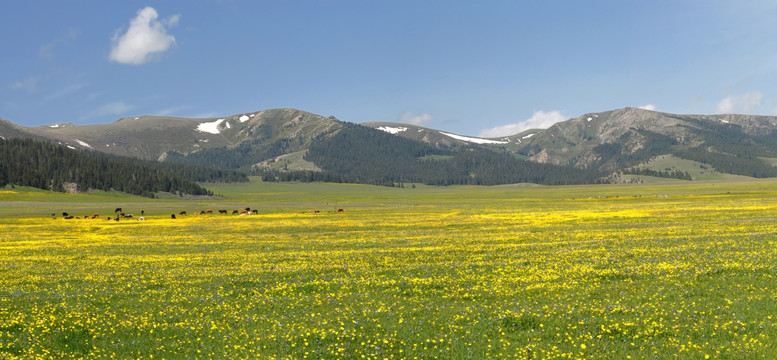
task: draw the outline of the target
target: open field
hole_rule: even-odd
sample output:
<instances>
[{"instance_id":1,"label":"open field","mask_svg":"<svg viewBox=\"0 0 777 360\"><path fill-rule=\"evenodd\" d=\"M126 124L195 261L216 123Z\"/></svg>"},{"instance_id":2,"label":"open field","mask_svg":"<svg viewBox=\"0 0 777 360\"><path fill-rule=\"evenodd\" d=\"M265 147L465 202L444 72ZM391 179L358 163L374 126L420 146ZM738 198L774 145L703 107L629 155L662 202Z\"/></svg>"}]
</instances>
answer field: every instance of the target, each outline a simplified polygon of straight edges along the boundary
<instances>
[{"instance_id":1,"label":"open field","mask_svg":"<svg viewBox=\"0 0 777 360\"><path fill-rule=\"evenodd\" d=\"M729 359L774 358L777 344L777 181L737 181L727 182L668 182L651 184L554 187L532 186L387 188L361 185L260 183L208 186L226 199L208 200L146 199L116 194L66 195L27 189L0 190L0 358L101 358L186 359L190 358L365 359L475 359L498 358L541 359ZM147 221L64 220L60 214L113 216L115 206L138 217L142 208ZM259 215L190 215L199 209L243 209L259 209ZM189 215L169 218L184 209Z\"/></svg>"}]
</instances>

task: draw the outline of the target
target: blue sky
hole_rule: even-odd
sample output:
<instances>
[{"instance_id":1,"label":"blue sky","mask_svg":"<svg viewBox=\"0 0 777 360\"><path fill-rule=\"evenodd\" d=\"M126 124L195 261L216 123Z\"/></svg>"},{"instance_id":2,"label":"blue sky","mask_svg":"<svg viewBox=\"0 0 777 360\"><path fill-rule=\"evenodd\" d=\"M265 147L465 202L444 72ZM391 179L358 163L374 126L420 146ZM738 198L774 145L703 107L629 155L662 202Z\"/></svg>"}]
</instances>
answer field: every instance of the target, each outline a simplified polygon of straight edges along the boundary
<instances>
[{"instance_id":1,"label":"blue sky","mask_svg":"<svg viewBox=\"0 0 777 360\"><path fill-rule=\"evenodd\" d=\"M385 121L410 123L470 136L501 136L594 112L632 106L667 112L701 114L734 113L777 115L777 0L749 1L407 1L333 0L311 1L6 1L0 4L0 68L0 117L22 125L35 126L68 121L80 125L112 122L121 117L147 115L217 117L271 108L292 107L350 122Z\"/></svg>"}]
</instances>

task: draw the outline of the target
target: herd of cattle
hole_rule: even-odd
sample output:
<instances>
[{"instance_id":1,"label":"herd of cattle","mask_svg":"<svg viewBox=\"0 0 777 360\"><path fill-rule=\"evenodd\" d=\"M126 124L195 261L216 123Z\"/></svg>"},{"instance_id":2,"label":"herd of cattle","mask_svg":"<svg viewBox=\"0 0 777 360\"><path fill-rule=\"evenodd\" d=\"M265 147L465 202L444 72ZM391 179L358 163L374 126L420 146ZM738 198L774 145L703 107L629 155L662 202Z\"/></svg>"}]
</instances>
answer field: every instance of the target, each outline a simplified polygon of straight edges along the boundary
<instances>
[{"instance_id":1,"label":"herd of cattle","mask_svg":"<svg viewBox=\"0 0 777 360\"><path fill-rule=\"evenodd\" d=\"M141 209L141 217L136 217L131 213L125 213L122 208L116 208L114 211L115 216L109 216L102 218L96 213L92 215L74 216L66 212L61 212L63 219L103 219L107 221L118 221L121 219L135 219L139 221L145 221L145 211ZM258 210L247 207L243 209L237 209L231 210L231 214L235 214L243 216L245 215L258 214ZM196 211L192 214L198 215L213 214L213 209L207 209L205 210ZM218 210L218 214L229 214L230 210ZM178 216L187 215L187 211L179 211ZM174 213L170 215L171 219L176 219L176 214ZM57 215L56 213L51 213L52 218L56 219Z\"/></svg>"},{"instance_id":2,"label":"herd of cattle","mask_svg":"<svg viewBox=\"0 0 777 360\"><path fill-rule=\"evenodd\" d=\"M71 215L67 212L61 212L63 219L103 219L107 221L118 221L121 219L135 219L139 221L145 221L145 211L141 209L141 216L136 218L133 213L127 213L123 212L122 208L116 208L114 212L115 216L109 216L102 218L96 213L92 215L76 216ZM258 215L258 210L247 207L243 209L239 209L227 210L223 209L217 210L219 214L227 215L231 212L232 215L246 216L247 215ZM213 214L214 210L210 209L196 211L192 214L199 215ZM178 216L183 216L187 215L187 211L179 211ZM174 213L170 215L170 219L176 219L176 214ZM340 213L344 212L343 208L338 208L336 212ZM55 219L57 218L57 214L52 212L51 217ZM314 209L310 213L319 213L319 210Z\"/></svg>"}]
</instances>

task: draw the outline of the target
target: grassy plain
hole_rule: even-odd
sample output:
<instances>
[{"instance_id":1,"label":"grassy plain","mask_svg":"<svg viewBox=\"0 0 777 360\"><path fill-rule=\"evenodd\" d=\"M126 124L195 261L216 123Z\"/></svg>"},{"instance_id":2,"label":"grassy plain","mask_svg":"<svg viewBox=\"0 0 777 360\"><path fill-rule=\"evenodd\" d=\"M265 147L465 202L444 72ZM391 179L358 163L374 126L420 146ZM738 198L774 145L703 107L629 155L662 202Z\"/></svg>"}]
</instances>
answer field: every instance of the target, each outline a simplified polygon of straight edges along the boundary
<instances>
[{"instance_id":1,"label":"grassy plain","mask_svg":"<svg viewBox=\"0 0 777 360\"><path fill-rule=\"evenodd\" d=\"M529 186L393 188L336 184L272 184L257 182L209 187L225 199L146 199L106 193L69 195L19 188L0 193L0 358L91 358L186 359L190 358L363 359L475 359L498 358L541 359L713 359L773 358L777 348L777 181L741 181L731 182L674 182L634 185L547 187ZM138 215L143 208L147 221L63 220L60 214L112 216L115 206ZM258 208L258 216L190 215L170 219L171 212L244 208Z\"/></svg>"}]
</instances>

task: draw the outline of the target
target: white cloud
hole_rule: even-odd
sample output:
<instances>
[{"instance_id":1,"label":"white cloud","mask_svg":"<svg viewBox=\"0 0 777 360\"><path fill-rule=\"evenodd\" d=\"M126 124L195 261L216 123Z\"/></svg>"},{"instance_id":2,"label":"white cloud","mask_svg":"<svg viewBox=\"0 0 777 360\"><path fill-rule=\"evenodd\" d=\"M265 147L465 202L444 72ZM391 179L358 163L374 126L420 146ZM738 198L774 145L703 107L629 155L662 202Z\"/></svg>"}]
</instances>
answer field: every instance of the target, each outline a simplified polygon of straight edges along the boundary
<instances>
[{"instance_id":1,"label":"white cloud","mask_svg":"<svg viewBox=\"0 0 777 360\"><path fill-rule=\"evenodd\" d=\"M219 116L219 113L215 112L203 112L205 113L200 113L188 116L184 116L186 117L195 118L204 118L202 119L209 118L215 118Z\"/></svg>"},{"instance_id":2,"label":"white cloud","mask_svg":"<svg viewBox=\"0 0 777 360\"><path fill-rule=\"evenodd\" d=\"M39 56L46 59L51 60L54 56L53 50L57 45L69 43L72 40L76 39L78 35L78 31L73 28L69 28L67 33L47 43L42 45L39 49Z\"/></svg>"},{"instance_id":3,"label":"white cloud","mask_svg":"<svg viewBox=\"0 0 777 360\"><path fill-rule=\"evenodd\" d=\"M748 113L756 107L763 105L763 94L757 91L753 91L737 96L730 96L723 99L717 104L717 109L718 113Z\"/></svg>"},{"instance_id":4,"label":"white cloud","mask_svg":"<svg viewBox=\"0 0 777 360\"><path fill-rule=\"evenodd\" d=\"M402 112L399 117L398 122L403 123L419 126L423 126L431 124L434 118L431 114L425 113L419 115L409 112Z\"/></svg>"},{"instance_id":5,"label":"white cloud","mask_svg":"<svg viewBox=\"0 0 777 360\"><path fill-rule=\"evenodd\" d=\"M43 102L49 102L59 98L67 96L76 93L87 85L84 83L77 83L68 86L57 91L47 96L43 99Z\"/></svg>"},{"instance_id":6,"label":"white cloud","mask_svg":"<svg viewBox=\"0 0 777 360\"><path fill-rule=\"evenodd\" d=\"M652 111L656 111L656 106L653 104L648 104L646 105L638 107L641 109Z\"/></svg>"},{"instance_id":7,"label":"white cloud","mask_svg":"<svg viewBox=\"0 0 777 360\"><path fill-rule=\"evenodd\" d=\"M119 116L124 115L134 107L123 102L112 102L99 107L98 108L79 118L81 120L85 120L107 116Z\"/></svg>"},{"instance_id":8,"label":"white cloud","mask_svg":"<svg viewBox=\"0 0 777 360\"><path fill-rule=\"evenodd\" d=\"M120 30L118 30L112 39L112 50L109 56L110 60L124 64L139 65L150 61L154 55L168 50L175 42L175 38L167 33L167 28L177 25L181 15L175 15L166 19L158 20L158 13L153 7L145 7L137 12L137 16L131 20L129 28L124 34L120 34Z\"/></svg>"},{"instance_id":9,"label":"white cloud","mask_svg":"<svg viewBox=\"0 0 777 360\"><path fill-rule=\"evenodd\" d=\"M177 114L184 110L188 108L188 106L184 105L180 105L182 106L175 106L159 110L153 113L153 115L163 116L167 116L173 114Z\"/></svg>"},{"instance_id":10,"label":"white cloud","mask_svg":"<svg viewBox=\"0 0 777 360\"><path fill-rule=\"evenodd\" d=\"M17 81L12 84L11 87L14 90L22 90L31 93L36 92L38 88L38 84L40 80L40 76L33 76L21 81Z\"/></svg>"},{"instance_id":11,"label":"white cloud","mask_svg":"<svg viewBox=\"0 0 777 360\"><path fill-rule=\"evenodd\" d=\"M489 129L482 130L479 135L480 137L493 138L504 136L513 135L526 130L540 128L544 129L549 127L558 122L567 120L568 118L556 110L548 112L540 111L536 111L531 118L517 123L499 126Z\"/></svg>"}]
</instances>

